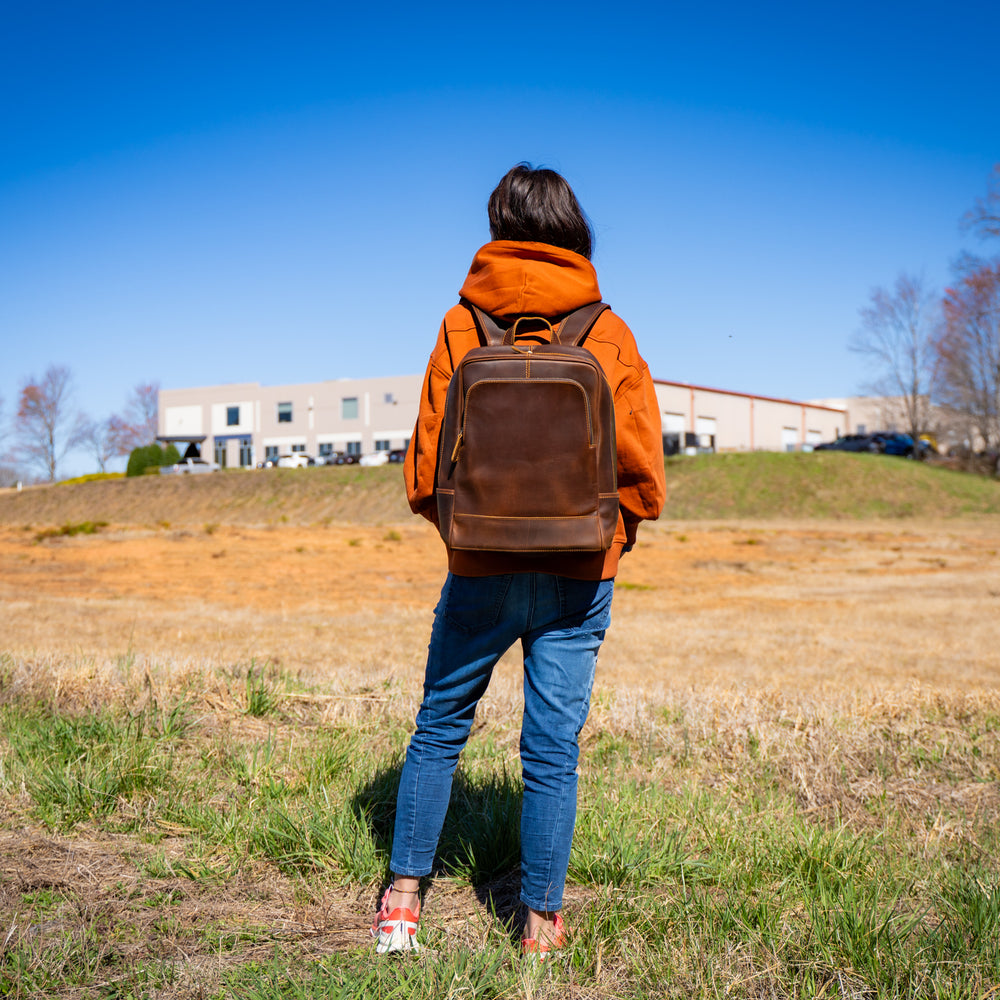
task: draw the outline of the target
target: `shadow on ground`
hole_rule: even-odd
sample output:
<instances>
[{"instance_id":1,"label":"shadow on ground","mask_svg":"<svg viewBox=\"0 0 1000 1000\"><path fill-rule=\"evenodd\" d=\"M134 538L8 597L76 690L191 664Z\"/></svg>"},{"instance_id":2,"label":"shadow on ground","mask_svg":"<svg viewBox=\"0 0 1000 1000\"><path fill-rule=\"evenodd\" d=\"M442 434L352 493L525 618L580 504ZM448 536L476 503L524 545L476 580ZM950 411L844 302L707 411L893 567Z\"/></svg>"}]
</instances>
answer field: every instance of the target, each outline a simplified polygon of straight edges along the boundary
<instances>
[{"instance_id":1,"label":"shadow on ground","mask_svg":"<svg viewBox=\"0 0 1000 1000\"><path fill-rule=\"evenodd\" d=\"M454 776L450 801L431 878L438 875L461 878L469 882L479 902L516 937L523 923L523 908L520 902L520 816L523 790L520 776L511 774L505 767L498 773L470 774L460 764ZM351 804L358 819L367 824L377 847L386 859L385 884L390 878L388 863L391 854L396 797L402 766L402 757L396 757L378 769L369 781L357 789Z\"/></svg>"}]
</instances>

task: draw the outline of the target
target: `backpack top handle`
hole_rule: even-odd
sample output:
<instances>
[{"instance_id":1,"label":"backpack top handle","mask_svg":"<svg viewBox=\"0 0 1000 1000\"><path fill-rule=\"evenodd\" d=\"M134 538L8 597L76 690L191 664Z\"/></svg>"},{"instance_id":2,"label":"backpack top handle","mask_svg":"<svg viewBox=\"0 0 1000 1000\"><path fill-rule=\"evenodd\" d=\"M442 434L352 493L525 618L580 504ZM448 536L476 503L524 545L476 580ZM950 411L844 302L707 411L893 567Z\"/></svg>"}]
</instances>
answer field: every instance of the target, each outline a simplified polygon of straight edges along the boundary
<instances>
[{"instance_id":1,"label":"backpack top handle","mask_svg":"<svg viewBox=\"0 0 1000 1000\"><path fill-rule=\"evenodd\" d=\"M500 325L495 318L470 302L462 300L472 314L482 346L497 346L513 344L518 323L529 320L544 324L550 330L552 343L575 346L580 346L602 312L610 308L608 304L601 301L583 306L567 314L555 328L550 321L540 316L519 316L506 328Z\"/></svg>"},{"instance_id":2,"label":"backpack top handle","mask_svg":"<svg viewBox=\"0 0 1000 1000\"><path fill-rule=\"evenodd\" d=\"M503 344L509 346L513 346L517 336L517 329L519 324L523 322L528 323L537 323L542 324L548 329L550 342L558 342L558 338L551 322L543 317L537 316L526 315L517 317L505 333L503 339ZM532 333L541 332L532 330Z\"/></svg>"}]
</instances>

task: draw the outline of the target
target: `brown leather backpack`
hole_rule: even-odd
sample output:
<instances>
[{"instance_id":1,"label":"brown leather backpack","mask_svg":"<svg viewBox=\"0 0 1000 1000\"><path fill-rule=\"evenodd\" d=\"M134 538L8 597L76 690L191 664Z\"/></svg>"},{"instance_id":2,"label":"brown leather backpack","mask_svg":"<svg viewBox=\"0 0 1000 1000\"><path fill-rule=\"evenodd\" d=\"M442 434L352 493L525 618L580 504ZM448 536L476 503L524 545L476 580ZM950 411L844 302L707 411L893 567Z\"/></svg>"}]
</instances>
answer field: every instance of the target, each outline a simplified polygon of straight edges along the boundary
<instances>
[{"instance_id":1,"label":"brown leather backpack","mask_svg":"<svg viewBox=\"0 0 1000 1000\"><path fill-rule=\"evenodd\" d=\"M556 328L542 317L519 317L507 327L469 303L483 345L469 351L454 370L447 393L437 459L436 496L441 537L453 549L533 553L606 550L611 546L618 521L617 462L613 395L598 360L581 343L607 304L595 302L566 315Z\"/></svg>"}]
</instances>

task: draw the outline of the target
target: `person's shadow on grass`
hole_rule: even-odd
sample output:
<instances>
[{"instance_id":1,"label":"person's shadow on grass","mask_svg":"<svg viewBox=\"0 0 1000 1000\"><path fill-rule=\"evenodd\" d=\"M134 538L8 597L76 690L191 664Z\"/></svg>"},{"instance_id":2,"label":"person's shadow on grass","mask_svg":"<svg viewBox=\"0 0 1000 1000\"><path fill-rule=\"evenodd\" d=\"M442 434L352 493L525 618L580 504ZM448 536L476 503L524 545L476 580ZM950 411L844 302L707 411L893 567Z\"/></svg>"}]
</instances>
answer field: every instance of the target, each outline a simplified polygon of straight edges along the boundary
<instances>
[{"instance_id":1,"label":"person's shadow on grass","mask_svg":"<svg viewBox=\"0 0 1000 1000\"><path fill-rule=\"evenodd\" d=\"M524 914L519 898L520 834L520 817L523 792L520 776L509 773L505 766L501 771L470 775L460 763L454 777L449 807L438 848L433 875L444 874L468 879L478 899L511 934L518 937ZM391 851L397 791L402 767L401 756L378 768L369 781L357 789L352 800L352 807L358 819L368 826L377 847L386 859L385 884L390 877L388 862Z\"/></svg>"}]
</instances>

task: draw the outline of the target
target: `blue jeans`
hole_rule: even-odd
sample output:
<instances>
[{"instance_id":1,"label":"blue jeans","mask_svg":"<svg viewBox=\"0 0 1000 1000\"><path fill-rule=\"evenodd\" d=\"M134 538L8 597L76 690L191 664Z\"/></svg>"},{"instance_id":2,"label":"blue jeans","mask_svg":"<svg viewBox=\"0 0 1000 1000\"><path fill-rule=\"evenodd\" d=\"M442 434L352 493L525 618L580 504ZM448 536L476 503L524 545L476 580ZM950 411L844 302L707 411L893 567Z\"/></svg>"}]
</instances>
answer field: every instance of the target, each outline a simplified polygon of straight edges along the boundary
<instances>
[{"instance_id":1,"label":"blue jeans","mask_svg":"<svg viewBox=\"0 0 1000 1000\"><path fill-rule=\"evenodd\" d=\"M427 661L423 699L401 773L390 869L398 876L418 877L430 873L450 797L453 774L461 751L467 741L478 701L486 690L496 662L515 641L521 639L524 662L524 707L520 744L524 790L521 819L521 901L541 912L560 910L576 815L578 738L588 713L598 651L609 623L613 581L583 581L542 573L520 573L478 577L447 576L435 614Z\"/></svg>"}]
</instances>

